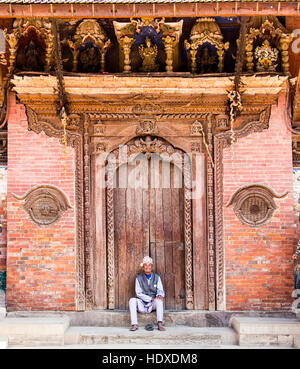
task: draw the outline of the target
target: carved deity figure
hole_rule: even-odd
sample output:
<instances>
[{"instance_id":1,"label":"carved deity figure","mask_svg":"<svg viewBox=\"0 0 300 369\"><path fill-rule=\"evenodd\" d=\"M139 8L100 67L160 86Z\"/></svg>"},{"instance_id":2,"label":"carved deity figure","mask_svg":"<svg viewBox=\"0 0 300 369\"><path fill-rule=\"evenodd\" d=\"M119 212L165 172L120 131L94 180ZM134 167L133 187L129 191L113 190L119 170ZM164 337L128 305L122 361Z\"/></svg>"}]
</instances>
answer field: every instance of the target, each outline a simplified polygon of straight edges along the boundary
<instances>
[{"instance_id":1,"label":"carved deity figure","mask_svg":"<svg viewBox=\"0 0 300 369\"><path fill-rule=\"evenodd\" d=\"M82 71L85 72L95 72L97 71L99 62L97 52L95 48L94 47L90 47L81 52L80 56L80 60L82 67Z\"/></svg>"},{"instance_id":2,"label":"carved deity figure","mask_svg":"<svg viewBox=\"0 0 300 369\"><path fill-rule=\"evenodd\" d=\"M213 65L215 64L216 60L216 56L210 54L209 48L208 47L204 47L200 56L197 61L200 66L200 72L201 74L206 73L211 73L213 70Z\"/></svg>"},{"instance_id":3,"label":"carved deity figure","mask_svg":"<svg viewBox=\"0 0 300 369\"><path fill-rule=\"evenodd\" d=\"M157 56L158 50L157 45L151 45L151 41L147 36L145 42L146 46L145 47L142 43L139 47L139 53L143 61L142 68L140 69L144 72L153 72L158 70L158 66L155 62Z\"/></svg>"},{"instance_id":4,"label":"carved deity figure","mask_svg":"<svg viewBox=\"0 0 300 369\"><path fill-rule=\"evenodd\" d=\"M277 64L275 64L277 60L278 56L278 50L275 48L271 48L270 44L268 40L265 40L261 46L256 47L255 52L255 57L257 60L257 70L260 71L275 71Z\"/></svg>"},{"instance_id":5,"label":"carved deity figure","mask_svg":"<svg viewBox=\"0 0 300 369\"><path fill-rule=\"evenodd\" d=\"M20 68L24 70L34 71L38 71L42 69L42 67L40 61L40 53L34 41L31 40L28 45L24 48L23 52L19 53L17 61Z\"/></svg>"}]
</instances>

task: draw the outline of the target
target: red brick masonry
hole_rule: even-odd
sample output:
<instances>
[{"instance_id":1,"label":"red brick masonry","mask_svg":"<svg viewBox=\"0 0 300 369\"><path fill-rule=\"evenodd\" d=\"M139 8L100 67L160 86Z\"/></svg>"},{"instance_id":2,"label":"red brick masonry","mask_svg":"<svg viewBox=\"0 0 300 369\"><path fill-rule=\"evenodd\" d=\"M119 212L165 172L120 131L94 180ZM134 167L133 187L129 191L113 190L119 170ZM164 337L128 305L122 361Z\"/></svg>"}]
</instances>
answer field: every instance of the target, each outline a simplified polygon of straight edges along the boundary
<instances>
[{"instance_id":1,"label":"red brick masonry","mask_svg":"<svg viewBox=\"0 0 300 369\"><path fill-rule=\"evenodd\" d=\"M291 295L294 283L292 255L296 247L293 199L291 134L287 129L285 123L285 97L281 95L278 106L272 107L269 129L240 139L234 146L234 169L232 173L231 154L231 149L226 149L224 153L224 205L239 186L251 183L260 183L268 185L276 192L281 194L288 191L287 197L274 200L278 207L269 223L256 228L252 228L241 223L235 215L232 206L224 209L224 226L226 269L226 302L227 310L282 310L291 308Z\"/></svg>"},{"instance_id":2,"label":"red brick masonry","mask_svg":"<svg viewBox=\"0 0 300 369\"><path fill-rule=\"evenodd\" d=\"M13 95L9 100L8 130L9 141L8 148L9 155L8 162L8 206L7 210L8 226L7 279L7 307L9 311L16 310L75 310L75 209L68 209L60 221L47 228L39 228L30 220L22 207L22 202L15 199L10 193L21 195L37 184L49 184L56 185L66 193L70 200L71 204L74 208L74 153L72 148L67 148L67 155L63 154L63 147L57 139L47 137L44 133L38 134L29 131L24 106L16 103Z\"/></svg>"}]
</instances>

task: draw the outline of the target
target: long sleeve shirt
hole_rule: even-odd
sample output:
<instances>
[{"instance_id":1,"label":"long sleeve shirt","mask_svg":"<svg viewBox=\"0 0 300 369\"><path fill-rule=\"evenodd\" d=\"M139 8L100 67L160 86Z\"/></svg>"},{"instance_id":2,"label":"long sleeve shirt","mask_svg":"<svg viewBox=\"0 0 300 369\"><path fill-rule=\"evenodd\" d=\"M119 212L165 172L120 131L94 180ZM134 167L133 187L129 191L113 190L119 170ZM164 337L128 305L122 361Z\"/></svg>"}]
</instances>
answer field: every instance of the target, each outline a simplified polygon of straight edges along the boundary
<instances>
[{"instance_id":1,"label":"long sleeve shirt","mask_svg":"<svg viewBox=\"0 0 300 369\"><path fill-rule=\"evenodd\" d=\"M143 291L141 287L137 278L136 277L135 289L137 298L141 299L142 300L147 303L150 303L152 298L149 296L143 293ZM158 279L157 286L157 296L161 296L163 297L165 296L163 287L160 276ZM153 276L152 274L150 279L149 277L148 284L150 284L150 280L151 280Z\"/></svg>"}]
</instances>

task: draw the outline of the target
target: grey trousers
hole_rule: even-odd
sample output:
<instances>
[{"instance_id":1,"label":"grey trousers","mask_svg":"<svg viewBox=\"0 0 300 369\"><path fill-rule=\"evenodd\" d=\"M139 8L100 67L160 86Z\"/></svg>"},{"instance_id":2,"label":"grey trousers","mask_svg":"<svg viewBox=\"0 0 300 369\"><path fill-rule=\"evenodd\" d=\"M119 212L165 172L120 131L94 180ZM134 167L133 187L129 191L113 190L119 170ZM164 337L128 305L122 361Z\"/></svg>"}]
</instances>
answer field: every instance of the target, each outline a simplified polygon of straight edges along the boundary
<instances>
[{"instance_id":1,"label":"grey trousers","mask_svg":"<svg viewBox=\"0 0 300 369\"><path fill-rule=\"evenodd\" d=\"M149 313L153 310L156 310L157 319L158 323L159 321L163 322L163 301L156 299L152 302L146 305L139 299L135 298L131 298L129 301L129 306L131 321L131 325L138 325L137 316L137 312L144 313Z\"/></svg>"}]
</instances>

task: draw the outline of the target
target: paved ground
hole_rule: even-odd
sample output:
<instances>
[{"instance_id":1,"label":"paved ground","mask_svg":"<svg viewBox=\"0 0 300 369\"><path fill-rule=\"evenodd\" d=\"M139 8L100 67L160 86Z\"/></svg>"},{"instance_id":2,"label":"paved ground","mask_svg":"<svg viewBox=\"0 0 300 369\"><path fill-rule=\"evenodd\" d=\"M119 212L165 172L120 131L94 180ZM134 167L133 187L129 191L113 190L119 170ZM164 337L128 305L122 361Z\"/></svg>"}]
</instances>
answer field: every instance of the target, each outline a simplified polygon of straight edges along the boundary
<instances>
[{"instance_id":1,"label":"paved ground","mask_svg":"<svg viewBox=\"0 0 300 369\"><path fill-rule=\"evenodd\" d=\"M86 345L82 344L80 345L51 346L36 347L32 346L9 346L8 349L95 349L101 350L124 349L140 349L155 350L168 349L172 350L181 349L193 350L204 349L295 349L290 347L268 346L260 346L256 347L250 346L225 345L214 346L202 346L204 345L199 346L187 345L189 346L183 345L146 345L148 346L140 345L124 345L120 344L108 345L107 344L101 345Z\"/></svg>"}]
</instances>

